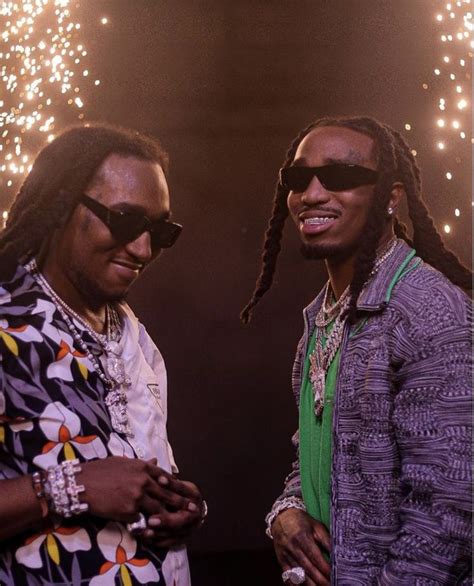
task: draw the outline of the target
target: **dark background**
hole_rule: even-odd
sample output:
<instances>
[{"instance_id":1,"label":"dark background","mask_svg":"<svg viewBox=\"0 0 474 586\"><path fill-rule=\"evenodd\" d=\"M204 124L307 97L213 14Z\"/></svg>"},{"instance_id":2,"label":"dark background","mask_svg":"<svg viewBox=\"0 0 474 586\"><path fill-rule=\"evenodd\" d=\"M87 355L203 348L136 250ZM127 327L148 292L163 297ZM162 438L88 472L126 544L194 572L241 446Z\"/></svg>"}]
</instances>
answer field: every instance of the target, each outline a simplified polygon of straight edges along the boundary
<instances>
[{"instance_id":1,"label":"dark background","mask_svg":"<svg viewBox=\"0 0 474 586\"><path fill-rule=\"evenodd\" d=\"M301 311L325 281L324 267L301 259L296 234L287 226L276 281L247 328L239 323L238 314L251 293L259 267L259 251L270 208L277 171L292 138L313 119L332 114L370 114L401 130L408 121L414 128L404 134L416 149L424 173L426 198L439 227L449 222L454 230L446 239L450 247L469 263L470 207L470 173L468 145L458 165L456 189L446 184L444 158L434 147L437 94L431 84L433 67L440 61L441 50L434 15L443 3L432 0L193 1L189 0L83 0L81 6L82 37L90 53L91 72L102 81L92 101L85 96L87 117L132 127L159 137L171 157L170 184L174 217L186 227L176 247L164 254L135 287L129 300L165 356L169 377L169 434L182 475L199 483L209 504L209 520L190 545L195 584L278 584L278 575L264 531L264 517L281 488L293 455L289 440L298 420L290 388L290 372L294 349L302 327ZM98 23L103 14L111 20L106 27ZM454 219L454 207L461 208L461 218Z\"/></svg>"}]
</instances>

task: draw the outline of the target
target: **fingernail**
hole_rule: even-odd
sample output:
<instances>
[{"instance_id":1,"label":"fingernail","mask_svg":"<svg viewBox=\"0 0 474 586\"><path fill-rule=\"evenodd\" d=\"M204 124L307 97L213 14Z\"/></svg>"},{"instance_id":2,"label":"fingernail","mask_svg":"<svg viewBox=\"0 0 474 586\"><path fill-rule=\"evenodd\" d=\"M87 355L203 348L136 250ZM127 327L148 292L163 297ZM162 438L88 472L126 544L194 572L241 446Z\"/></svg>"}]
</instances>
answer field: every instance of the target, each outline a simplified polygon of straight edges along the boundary
<instances>
[{"instance_id":1,"label":"fingernail","mask_svg":"<svg viewBox=\"0 0 474 586\"><path fill-rule=\"evenodd\" d=\"M152 530L148 529L143 533L143 535L145 538L152 538L154 536L154 532Z\"/></svg>"},{"instance_id":2,"label":"fingernail","mask_svg":"<svg viewBox=\"0 0 474 586\"><path fill-rule=\"evenodd\" d=\"M161 519L154 517L150 517L148 520L148 526L151 527L156 527L160 525L161 525L162 522Z\"/></svg>"},{"instance_id":3,"label":"fingernail","mask_svg":"<svg viewBox=\"0 0 474 586\"><path fill-rule=\"evenodd\" d=\"M159 484L163 485L164 486L168 484L169 482L168 478L164 476L160 476L158 479Z\"/></svg>"},{"instance_id":4,"label":"fingernail","mask_svg":"<svg viewBox=\"0 0 474 586\"><path fill-rule=\"evenodd\" d=\"M198 509L197 505L191 502L188 505L188 510L192 512L196 512Z\"/></svg>"}]
</instances>

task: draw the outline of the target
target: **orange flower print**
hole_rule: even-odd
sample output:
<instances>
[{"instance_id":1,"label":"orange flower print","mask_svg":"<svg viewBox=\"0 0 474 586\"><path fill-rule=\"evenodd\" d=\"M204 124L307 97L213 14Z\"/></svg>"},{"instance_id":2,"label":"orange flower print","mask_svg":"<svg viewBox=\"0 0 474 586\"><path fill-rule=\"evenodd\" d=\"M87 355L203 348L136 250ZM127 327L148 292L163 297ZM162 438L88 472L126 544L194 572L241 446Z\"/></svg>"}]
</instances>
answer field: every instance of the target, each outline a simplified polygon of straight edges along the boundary
<instances>
[{"instance_id":1,"label":"orange flower print","mask_svg":"<svg viewBox=\"0 0 474 586\"><path fill-rule=\"evenodd\" d=\"M135 558L137 544L135 540L125 528L118 523L108 523L106 527L98 533L97 539L98 545L106 561L101 567L99 574L90 581L90 586L114 586L116 573L120 573L120 576L123 586L132 586L132 575L139 583L146 584L154 584L158 583L160 579L157 570L150 560Z\"/></svg>"},{"instance_id":2,"label":"orange flower print","mask_svg":"<svg viewBox=\"0 0 474 586\"><path fill-rule=\"evenodd\" d=\"M51 525L42 532L34 535L25 540L25 545L17 549L15 556L18 562L30 568L41 568L43 564L41 557L41 548L43 545L49 557L56 565L60 564L60 544L67 552L85 551L89 550L91 546L90 538L85 530L79 527L64 527Z\"/></svg>"},{"instance_id":3,"label":"orange flower print","mask_svg":"<svg viewBox=\"0 0 474 586\"><path fill-rule=\"evenodd\" d=\"M15 338L28 342L35 341L41 341L42 338L39 332L33 327L26 324L18 327L12 327L6 319L0 319L0 338L11 353L12 352L15 356L19 356L19 351L18 344Z\"/></svg>"},{"instance_id":4,"label":"orange flower print","mask_svg":"<svg viewBox=\"0 0 474 586\"><path fill-rule=\"evenodd\" d=\"M98 435L80 436L81 426L79 417L59 402L53 402L46 407L40 417L40 427L49 441L42 447L42 453L34 458L33 463L43 469L57 465L63 458L59 459L60 453L64 454L65 459L70 460L75 459L78 452L87 460L107 457L107 451Z\"/></svg>"}]
</instances>

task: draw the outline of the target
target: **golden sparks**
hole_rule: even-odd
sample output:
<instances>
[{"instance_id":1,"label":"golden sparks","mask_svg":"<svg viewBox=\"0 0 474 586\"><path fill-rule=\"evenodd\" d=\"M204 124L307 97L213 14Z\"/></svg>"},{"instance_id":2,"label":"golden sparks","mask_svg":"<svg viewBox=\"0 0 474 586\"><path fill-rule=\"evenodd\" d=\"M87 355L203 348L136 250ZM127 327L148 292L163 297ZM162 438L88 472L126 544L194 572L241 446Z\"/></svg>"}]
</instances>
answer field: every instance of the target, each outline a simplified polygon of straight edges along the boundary
<instances>
[{"instance_id":1,"label":"golden sparks","mask_svg":"<svg viewBox=\"0 0 474 586\"><path fill-rule=\"evenodd\" d=\"M0 93L0 182L12 192L31 168L32 156L44 143L53 139L55 134L64 125L83 118L84 100L81 95L82 83L81 78L88 75L88 70L82 65L87 53L82 42L78 39L81 27L74 17L78 4L69 0L24 0L18 2L6 1L0 2L0 76L3 87ZM92 80L86 84L94 85Z\"/></svg>"}]
</instances>

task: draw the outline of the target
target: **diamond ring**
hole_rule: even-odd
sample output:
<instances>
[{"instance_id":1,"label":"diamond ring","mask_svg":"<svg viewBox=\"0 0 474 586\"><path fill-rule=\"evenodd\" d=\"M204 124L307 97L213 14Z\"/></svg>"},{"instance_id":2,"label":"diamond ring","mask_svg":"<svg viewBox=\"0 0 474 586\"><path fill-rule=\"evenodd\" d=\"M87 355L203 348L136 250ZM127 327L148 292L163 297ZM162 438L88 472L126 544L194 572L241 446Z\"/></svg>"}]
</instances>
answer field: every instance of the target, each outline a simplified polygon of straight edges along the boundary
<instances>
[{"instance_id":1,"label":"diamond ring","mask_svg":"<svg viewBox=\"0 0 474 586\"><path fill-rule=\"evenodd\" d=\"M143 533L147 528L147 521L143 513L139 513L138 520L132 523L127 523L126 527L129 532L133 535L139 535Z\"/></svg>"},{"instance_id":2,"label":"diamond ring","mask_svg":"<svg viewBox=\"0 0 474 586\"><path fill-rule=\"evenodd\" d=\"M303 584L306 578L305 571L302 567L298 566L287 570L282 573L282 580L285 582L289 581L292 584L297 584L295 585Z\"/></svg>"}]
</instances>

